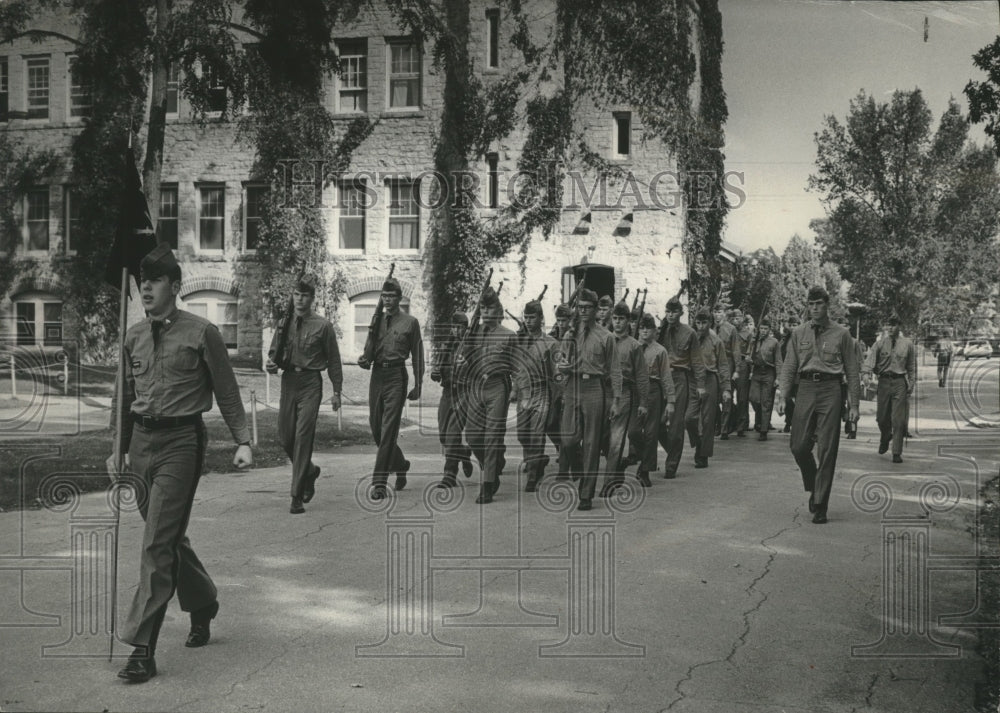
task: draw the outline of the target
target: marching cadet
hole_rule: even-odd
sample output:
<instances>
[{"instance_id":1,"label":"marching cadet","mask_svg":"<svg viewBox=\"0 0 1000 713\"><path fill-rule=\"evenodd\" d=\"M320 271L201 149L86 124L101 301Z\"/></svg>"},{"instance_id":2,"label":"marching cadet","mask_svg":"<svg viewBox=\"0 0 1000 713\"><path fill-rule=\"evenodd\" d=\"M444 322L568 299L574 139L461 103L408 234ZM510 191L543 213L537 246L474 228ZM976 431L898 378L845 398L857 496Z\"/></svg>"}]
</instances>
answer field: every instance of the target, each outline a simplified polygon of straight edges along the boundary
<instances>
[{"instance_id":1,"label":"marching cadet","mask_svg":"<svg viewBox=\"0 0 1000 713\"><path fill-rule=\"evenodd\" d=\"M846 375L848 385L849 417L856 421L860 394L860 372L855 349L848 331L830 321L828 315L829 295L823 287L815 286L810 289L807 296L810 320L795 329L789 343L788 356L781 366L779 393L788 393L798 375L798 386L791 432L790 447L801 473L804 489L810 493L809 506L815 524L826 524L830 492L835 471L839 444L842 403L840 380ZM779 415L783 415L784 403L778 399ZM815 442L816 457L812 454Z\"/></svg>"},{"instance_id":2,"label":"marching cadet","mask_svg":"<svg viewBox=\"0 0 1000 713\"><path fill-rule=\"evenodd\" d=\"M708 460L714 453L715 420L720 400L724 405L731 402L731 375L726 349L722 341L710 327L713 317L706 307L696 313L694 322L705 371L705 394L699 398L699 421L687 423L688 435L695 447L695 468L708 468Z\"/></svg>"},{"instance_id":3,"label":"marching cadet","mask_svg":"<svg viewBox=\"0 0 1000 713\"><path fill-rule=\"evenodd\" d=\"M895 315L888 319L888 331L874 344L864 368L867 373L873 373L878 377L877 398L877 422L881 435L878 453L883 455L892 443L892 463L902 463L901 455L908 416L908 403L916 382L916 352L912 341L900 334L900 320Z\"/></svg>"},{"instance_id":4,"label":"marching cadet","mask_svg":"<svg viewBox=\"0 0 1000 713\"><path fill-rule=\"evenodd\" d=\"M612 298L607 295L602 295L598 301L596 319L598 325L611 332L611 325L610 323L613 304Z\"/></svg>"},{"instance_id":5,"label":"marching cadet","mask_svg":"<svg viewBox=\"0 0 1000 713\"><path fill-rule=\"evenodd\" d=\"M293 292L294 322L289 326L285 348L287 368L282 372L278 422L278 439L292 463L291 499L290 514L300 514L305 511L303 504L312 501L320 469L312 460L317 419L323 391L321 373L326 371L333 388L331 403L334 412L340 410L343 374L335 330L330 322L312 311L317 281L314 275L305 275L296 283ZM269 349L266 370L275 375L279 367L274 361L281 334L276 332Z\"/></svg>"},{"instance_id":6,"label":"marching cadet","mask_svg":"<svg viewBox=\"0 0 1000 713\"><path fill-rule=\"evenodd\" d=\"M769 318L762 318L759 327L756 349L752 357L752 372L749 399L755 411L755 421L759 426L758 441L766 441L768 432L771 428L771 419L774 400L776 376L781 364L779 343L770 333L771 326Z\"/></svg>"},{"instance_id":7,"label":"marching cadet","mask_svg":"<svg viewBox=\"0 0 1000 713\"><path fill-rule=\"evenodd\" d=\"M935 351L937 359L937 375L939 388L945 387L948 373L954 350L954 346L949 337L949 333L947 332L938 338Z\"/></svg>"},{"instance_id":8,"label":"marching cadet","mask_svg":"<svg viewBox=\"0 0 1000 713\"><path fill-rule=\"evenodd\" d=\"M439 432L439 439L444 451L445 459L443 479L438 483L437 488L451 488L456 486L459 463L461 463L465 476L470 477L472 473L471 450L463 441L464 424L463 420L464 410L456 401L462 398L453 380L455 351L460 341L460 337L468 327L468 317L464 312L456 311L453 315L448 335L444 340L431 373L431 381L440 382L442 389L437 415Z\"/></svg>"},{"instance_id":9,"label":"marching cadet","mask_svg":"<svg viewBox=\"0 0 1000 713\"><path fill-rule=\"evenodd\" d=\"M567 466L580 477L578 510L591 510L600 462L600 448L603 431L608 421L614 419L622 410L622 372L613 335L596 323L597 294L585 287L577 295L578 325L569 329L561 341L561 358L557 368L567 375L561 430Z\"/></svg>"},{"instance_id":10,"label":"marching cadet","mask_svg":"<svg viewBox=\"0 0 1000 713\"><path fill-rule=\"evenodd\" d=\"M553 350L558 343L556 339L543 331L543 309L540 301L532 300L527 303L523 310L524 334L520 335L518 342L517 368L514 374L511 396L517 407L517 436L523 450L522 467L527 476L524 492L534 492L538 483L542 478L549 459L544 454L548 412L551 405L550 383L554 373Z\"/></svg>"},{"instance_id":11,"label":"marching cadet","mask_svg":"<svg viewBox=\"0 0 1000 713\"><path fill-rule=\"evenodd\" d=\"M661 326L660 343L669 354L676 399L675 416L667 427L660 430L659 441L666 451L664 478L669 479L675 478L684 446L684 433L687 422L698 422L698 399L705 397L705 370L697 335L690 326L679 323L683 308L679 299L671 298L666 304L664 322Z\"/></svg>"},{"instance_id":12,"label":"marching cadet","mask_svg":"<svg viewBox=\"0 0 1000 713\"><path fill-rule=\"evenodd\" d=\"M403 290L396 279L389 278L383 282L381 295L384 311L376 326L374 361L369 365L372 370L369 391L370 428L378 449L373 470L373 486L371 497L377 500L387 497L387 480L390 472L396 472L395 490L402 490L406 484L406 474L411 467L397 443L405 398L414 401L420 397L424 372L424 354L419 322L414 317L399 310ZM407 394L408 379L405 364L408 357L412 359L414 386Z\"/></svg>"},{"instance_id":13,"label":"marching cadet","mask_svg":"<svg viewBox=\"0 0 1000 713\"><path fill-rule=\"evenodd\" d=\"M559 304L555 311L555 324L549 333L557 342L552 348L553 364L553 372L550 378L550 404L546 428L546 432L559 454L559 473L564 475L570 472L568 461L564 462L561 446L562 445L561 426L563 407L563 398L566 374L555 368L557 360L561 355L559 344L569 328L572 315L572 311L568 304Z\"/></svg>"},{"instance_id":14,"label":"marching cadet","mask_svg":"<svg viewBox=\"0 0 1000 713\"><path fill-rule=\"evenodd\" d=\"M849 440L853 440L857 438L857 421L850 421L847 396L847 383L845 377L842 381L843 410L844 428L845 437ZM865 369L864 347L861 340L852 336L852 343L855 348L857 362L860 366L863 376ZM838 323L850 332L849 324L846 318L842 318Z\"/></svg>"},{"instance_id":15,"label":"marching cadet","mask_svg":"<svg viewBox=\"0 0 1000 713\"><path fill-rule=\"evenodd\" d=\"M787 356L789 341L794 330L799 324L799 320L795 315L791 315L786 321L785 327L783 331L782 337L779 343L782 363ZM780 394L776 394L784 399L785 419L783 433L790 433L791 427L791 423L794 411L794 401L796 384L793 384L790 393Z\"/></svg>"},{"instance_id":16,"label":"marching cadet","mask_svg":"<svg viewBox=\"0 0 1000 713\"><path fill-rule=\"evenodd\" d=\"M639 456L637 478L644 487L651 487L649 473L657 470L657 450L659 446L658 437L661 429L666 429L675 413L675 391L669 356L665 348L656 341L656 327L655 318L650 314L643 314L639 326L639 334L649 374L649 394L648 409L641 441L637 442L637 449Z\"/></svg>"},{"instance_id":17,"label":"marching cadet","mask_svg":"<svg viewBox=\"0 0 1000 713\"><path fill-rule=\"evenodd\" d=\"M648 412L649 390L649 371L641 344L630 335L629 326L631 311L625 302L621 301L613 308L611 320L618 360L622 374L622 386L621 409L611 420L606 472L604 483L599 497L609 497L624 481L624 468L621 461L626 437L631 441L638 442L642 440L642 434Z\"/></svg>"},{"instance_id":18,"label":"marching cadet","mask_svg":"<svg viewBox=\"0 0 1000 713\"><path fill-rule=\"evenodd\" d=\"M752 357L750 353L752 348L754 332L754 321L751 315L747 314L742 320L738 333L740 348L740 357L737 361L735 381L736 389L736 403L733 411L730 432L735 431L737 437L742 438L749 427L749 404L750 376Z\"/></svg>"},{"instance_id":19,"label":"marching cadet","mask_svg":"<svg viewBox=\"0 0 1000 713\"><path fill-rule=\"evenodd\" d=\"M467 339L464 357L468 371L465 400L467 405L466 435L473 452L480 464L483 478L477 504L490 504L499 486L499 477L504 465L506 423L511 390L511 376L515 367L517 340L515 333L501 325L503 308L498 295L493 288L487 288L480 297L481 328Z\"/></svg>"},{"instance_id":20,"label":"marching cadet","mask_svg":"<svg viewBox=\"0 0 1000 713\"><path fill-rule=\"evenodd\" d=\"M238 445L232 462L238 469L253 465L249 430L239 389L219 330L207 320L177 308L176 299L181 287L181 269L168 245L161 243L141 260L141 296L147 318L128 329L124 340L125 382L116 387L123 390L123 418L121 432L116 434L126 470L143 480L145 497L138 497L140 512L145 522L140 559L139 582L120 636L135 648L118 677L134 683L143 683L158 674L154 655L168 603L176 590L182 611L190 612L191 628L184 646L201 647L210 641L210 623L219 610L216 587L185 536L194 497L204 462L207 434L201 415L212 408L213 394L233 438ZM108 471L117 480L115 455L108 458Z\"/></svg>"},{"instance_id":21,"label":"marching cadet","mask_svg":"<svg viewBox=\"0 0 1000 713\"><path fill-rule=\"evenodd\" d=\"M734 387L733 381L736 373L736 365L741 360L740 341L736 328L728 321L725 309L720 306L714 310L715 328L716 334L723 344L730 377L728 382L723 382L719 387L724 391L729 391L731 395ZM733 408L732 398L723 400L716 427L716 434L723 440L728 440L729 434L729 425Z\"/></svg>"}]
</instances>

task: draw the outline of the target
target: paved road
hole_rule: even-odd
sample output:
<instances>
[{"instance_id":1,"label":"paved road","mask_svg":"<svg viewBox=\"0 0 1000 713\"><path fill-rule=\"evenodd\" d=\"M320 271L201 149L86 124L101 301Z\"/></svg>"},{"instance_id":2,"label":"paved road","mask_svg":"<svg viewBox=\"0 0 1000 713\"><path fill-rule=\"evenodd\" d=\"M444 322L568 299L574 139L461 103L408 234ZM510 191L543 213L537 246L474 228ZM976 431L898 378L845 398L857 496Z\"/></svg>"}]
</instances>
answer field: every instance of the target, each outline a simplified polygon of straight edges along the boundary
<instances>
[{"instance_id":1,"label":"paved road","mask_svg":"<svg viewBox=\"0 0 1000 713\"><path fill-rule=\"evenodd\" d=\"M161 675L143 686L122 685L106 658L103 539L108 506L100 493L69 500L63 509L0 514L0 709L146 711L673 711L689 713L791 711L941 713L972 711L975 687L987 676L974 650L977 600L974 571L942 568L968 566L978 547L966 529L975 519L978 486L998 470L997 432L927 423L907 445L902 466L876 454L877 436L870 416L863 418L859 440L843 441L828 525L812 525L785 434L720 443L710 469L695 471L687 451L677 480L658 480L632 502L602 503L588 514L572 511L572 494L548 480L541 497L519 493L514 486L517 449L510 443L507 471L494 505L475 506L475 477L458 492L463 500L445 504L428 500L440 463L435 436L412 427L402 437L416 474L384 513L359 496L374 454L367 447L316 456L323 469L316 499L301 517L287 514L287 468L271 468L235 475L208 475L200 486L188 534L219 586L222 608L208 648L185 650L186 617L172 604L157 655ZM120 583L123 602L133 593L142 522L134 511L122 515ZM946 422L949 393L926 390L925 417Z\"/></svg>"}]
</instances>

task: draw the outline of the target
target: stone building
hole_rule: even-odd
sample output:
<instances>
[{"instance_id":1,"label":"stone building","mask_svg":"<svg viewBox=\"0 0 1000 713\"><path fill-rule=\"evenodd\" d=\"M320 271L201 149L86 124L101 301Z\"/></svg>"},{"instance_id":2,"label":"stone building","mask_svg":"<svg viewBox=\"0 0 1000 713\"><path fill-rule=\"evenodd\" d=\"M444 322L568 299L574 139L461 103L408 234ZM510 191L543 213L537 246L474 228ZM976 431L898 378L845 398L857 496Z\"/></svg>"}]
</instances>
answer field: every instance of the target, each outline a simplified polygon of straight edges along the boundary
<instances>
[{"instance_id":1,"label":"stone building","mask_svg":"<svg viewBox=\"0 0 1000 713\"><path fill-rule=\"evenodd\" d=\"M329 186L323 191L330 258L351 278L339 314L344 359L353 361L359 353L388 263L395 262L408 310L423 320L427 317L423 255L428 230L430 183L435 138L441 113L443 77L434 69L428 50L404 34L388 12L369 4L351 24L336 28L335 39L344 72L325 81L326 108L345 124L362 112L378 120L375 130L352 155L351 171L361 176L372 205L362 206L357 188L349 183ZM522 274L517 253L495 265L495 279L505 279L504 299L511 311L548 285L546 312L551 323L553 306L572 289L575 266L591 264L602 292L649 288L648 310L659 314L666 299L677 291L685 266L680 244L686 230L685 213L676 181L676 162L659 139L645 136L634 107L593 103L573 118L592 148L631 177L597 190L593 173L568 176L560 225L549 238L533 237ZM236 363L259 366L262 344L269 336L251 285L239 291L234 280L238 261L253 260L260 197L270 188L249 181L253 150L236 142L235 124L215 118L202 126L197 123L173 73L169 85L169 108L157 234L175 247L185 274L180 298L184 308L207 317L220 327ZM17 143L56 149L68 157L70 143L88 110L87 90L73 81L77 29L71 17L36 17L30 32L0 46L0 127ZM61 298L59 284L43 258L73 259L74 193L67 168L48 185L34 186L19 200L20 234L17 257L42 259L35 275L19 279L0 304L0 333L21 343L73 341L79 318ZM500 76L518 60L509 40L513 24L491 0L471 0L472 47L476 70L485 84ZM526 132L523 126L491 148L478 167L484 215L493 214L508 200L506 186L514 179ZM236 38L246 44L255 41L244 27L233 25ZM538 22L551 22L555 14L537 11Z\"/></svg>"}]
</instances>

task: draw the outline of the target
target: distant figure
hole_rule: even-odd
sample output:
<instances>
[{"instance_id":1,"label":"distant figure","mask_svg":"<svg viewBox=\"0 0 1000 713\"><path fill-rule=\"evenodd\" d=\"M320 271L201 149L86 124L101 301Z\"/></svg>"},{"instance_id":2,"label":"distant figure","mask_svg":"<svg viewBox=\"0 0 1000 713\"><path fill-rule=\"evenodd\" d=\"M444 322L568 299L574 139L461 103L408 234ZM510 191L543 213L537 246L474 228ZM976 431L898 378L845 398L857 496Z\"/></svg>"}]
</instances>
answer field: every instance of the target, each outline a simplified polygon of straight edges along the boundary
<instances>
[{"instance_id":1,"label":"distant figure","mask_svg":"<svg viewBox=\"0 0 1000 713\"><path fill-rule=\"evenodd\" d=\"M945 387L948 373L954 350L954 346L947 333L938 339L936 350L937 362L937 376L940 389Z\"/></svg>"},{"instance_id":2,"label":"distant figure","mask_svg":"<svg viewBox=\"0 0 1000 713\"><path fill-rule=\"evenodd\" d=\"M892 442L892 463L902 463L901 455L908 416L908 403L916 382L916 355L913 342L900 334L899 319L893 315L888 321L888 332L872 348L864 370L878 375L877 410L877 421L881 434L878 454L884 454Z\"/></svg>"}]
</instances>

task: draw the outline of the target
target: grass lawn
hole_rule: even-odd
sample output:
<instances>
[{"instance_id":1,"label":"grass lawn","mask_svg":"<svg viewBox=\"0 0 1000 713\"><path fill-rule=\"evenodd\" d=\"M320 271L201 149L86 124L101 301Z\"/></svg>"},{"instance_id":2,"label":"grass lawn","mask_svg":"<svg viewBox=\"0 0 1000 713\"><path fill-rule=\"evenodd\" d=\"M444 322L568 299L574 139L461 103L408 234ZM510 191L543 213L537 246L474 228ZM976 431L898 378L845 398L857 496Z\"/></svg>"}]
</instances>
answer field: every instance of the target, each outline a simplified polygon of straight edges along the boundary
<instances>
[{"instance_id":1,"label":"grass lawn","mask_svg":"<svg viewBox=\"0 0 1000 713\"><path fill-rule=\"evenodd\" d=\"M7 510L36 506L40 495L40 485L47 476L54 473L70 473L82 492L104 489L108 483L104 462L111 451L111 436L109 428L66 438L46 440L37 438L0 441L0 508ZM367 422L344 422L342 431L338 431L336 416L328 407L320 411L317 428L315 451L320 452L335 450L344 446L373 443ZM205 468L206 472L228 473L237 471L231 463L235 449L229 430L220 416L206 417L209 439ZM277 443L277 410L263 409L258 412L258 431L261 442L254 449L255 467L271 467L289 464L288 458ZM27 462L22 471L21 464L33 457L13 446L36 446L50 444L55 455ZM19 502L19 481L23 478L23 500Z\"/></svg>"}]
</instances>

